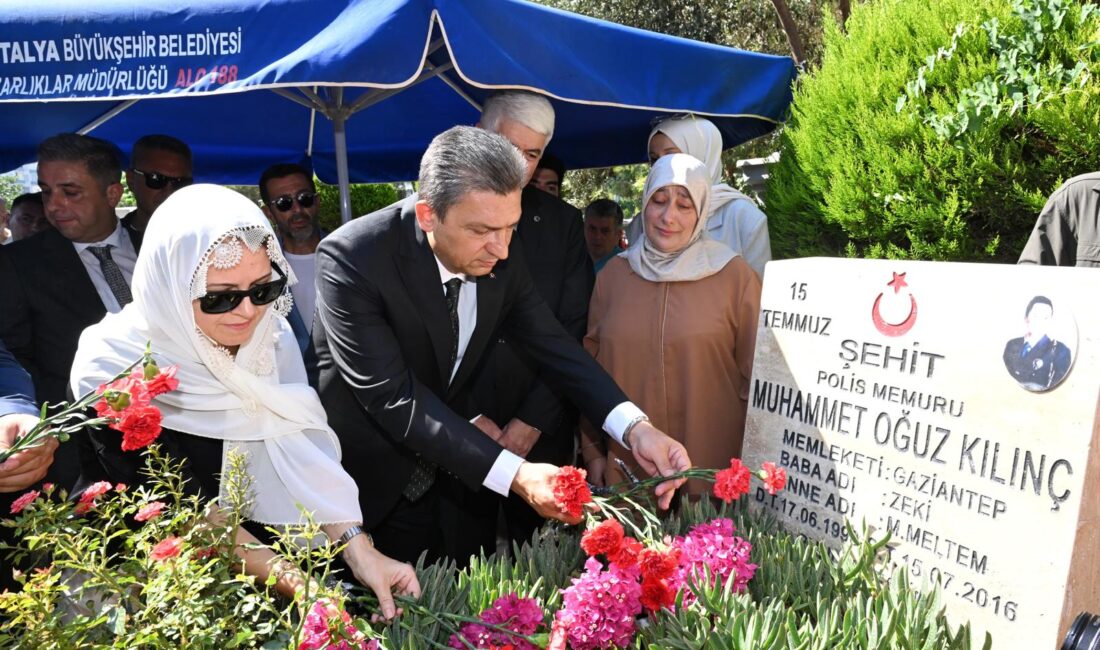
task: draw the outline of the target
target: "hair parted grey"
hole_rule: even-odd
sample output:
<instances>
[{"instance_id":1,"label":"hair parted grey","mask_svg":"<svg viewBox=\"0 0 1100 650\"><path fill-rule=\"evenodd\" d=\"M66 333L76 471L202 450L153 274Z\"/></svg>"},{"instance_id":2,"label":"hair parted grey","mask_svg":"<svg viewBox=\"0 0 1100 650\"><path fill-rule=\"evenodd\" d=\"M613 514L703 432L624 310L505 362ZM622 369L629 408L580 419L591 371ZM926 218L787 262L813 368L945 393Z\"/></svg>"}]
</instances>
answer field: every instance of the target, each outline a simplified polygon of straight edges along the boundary
<instances>
[{"instance_id":1,"label":"hair parted grey","mask_svg":"<svg viewBox=\"0 0 1100 650\"><path fill-rule=\"evenodd\" d=\"M522 189L526 169L522 154L504 137L483 129L466 126L455 126L436 136L422 156L419 173L419 198L425 201L442 221L450 208L462 200L466 194L476 191L505 195Z\"/></svg>"},{"instance_id":2,"label":"hair parted grey","mask_svg":"<svg viewBox=\"0 0 1100 650\"><path fill-rule=\"evenodd\" d=\"M547 145L553 137L555 122L555 113L551 103L543 96L529 91L509 90L507 91L495 91L489 95L483 106L480 124L485 129L497 132L502 120L507 119L517 122L530 129L545 136Z\"/></svg>"}]
</instances>

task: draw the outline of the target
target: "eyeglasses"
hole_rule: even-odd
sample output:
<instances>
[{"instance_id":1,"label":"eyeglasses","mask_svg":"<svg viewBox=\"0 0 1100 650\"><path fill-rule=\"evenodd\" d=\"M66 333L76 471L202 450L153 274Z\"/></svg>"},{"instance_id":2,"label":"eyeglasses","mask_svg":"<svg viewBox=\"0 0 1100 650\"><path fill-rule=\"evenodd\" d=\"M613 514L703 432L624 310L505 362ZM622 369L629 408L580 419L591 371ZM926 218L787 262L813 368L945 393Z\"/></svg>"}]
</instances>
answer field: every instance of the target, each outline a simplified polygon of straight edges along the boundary
<instances>
[{"instance_id":1,"label":"eyeglasses","mask_svg":"<svg viewBox=\"0 0 1100 650\"><path fill-rule=\"evenodd\" d=\"M278 278L268 282L255 285L245 290L232 290L212 291L199 298L199 305L202 312L209 314L220 314L233 311L247 296L256 307L268 304L276 300L283 292L287 283L287 277L276 264L272 264L273 270L278 274Z\"/></svg>"},{"instance_id":2,"label":"eyeglasses","mask_svg":"<svg viewBox=\"0 0 1100 650\"><path fill-rule=\"evenodd\" d=\"M187 186L193 183L193 178L189 176L181 177L172 177L156 172L143 171L132 167L131 171L143 177L146 187L153 190L159 190L165 188L168 184L172 184L174 190Z\"/></svg>"},{"instance_id":3,"label":"eyeglasses","mask_svg":"<svg viewBox=\"0 0 1100 650\"><path fill-rule=\"evenodd\" d=\"M282 195L271 201L269 203L281 212L287 212L291 209L295 200L303 208L308 208L313 206L317 196L317 192L309 191L301 191L294 196L288 195Z\"/></svg>"}]
</instances>

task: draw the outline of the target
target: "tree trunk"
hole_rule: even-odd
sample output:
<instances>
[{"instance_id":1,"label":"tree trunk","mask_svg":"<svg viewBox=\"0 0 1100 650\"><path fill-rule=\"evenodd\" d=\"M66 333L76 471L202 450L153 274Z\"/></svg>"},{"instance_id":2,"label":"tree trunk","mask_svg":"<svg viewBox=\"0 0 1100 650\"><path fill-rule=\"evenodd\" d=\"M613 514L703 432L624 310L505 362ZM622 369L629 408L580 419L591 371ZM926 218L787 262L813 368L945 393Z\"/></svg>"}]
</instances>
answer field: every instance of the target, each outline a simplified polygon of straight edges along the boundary
<instances>
[{"instance_id":1,"label":"tree trunk","mask_svg":"<svg viewBox=\"0 0 1100 650\"><path fill-rule=\"evenodd\" d=\"M806 61L803 45L800 37L798 33L797 27L789 8L785 0L772 0L785 33L792 52L792 57L800 68L804 66Z\"/></svg>"},{"instance_id":2,"label":"tree trunk","mask_svg":"<svg viewBox=\"0 0 1100 650\"><path fill-rule=\"evenodd\" d=\"M850 15L851 9L850 4L850 0L838 0L837 12L841 30L846 32L846 23Z\"/></svg>"}]
</instances>

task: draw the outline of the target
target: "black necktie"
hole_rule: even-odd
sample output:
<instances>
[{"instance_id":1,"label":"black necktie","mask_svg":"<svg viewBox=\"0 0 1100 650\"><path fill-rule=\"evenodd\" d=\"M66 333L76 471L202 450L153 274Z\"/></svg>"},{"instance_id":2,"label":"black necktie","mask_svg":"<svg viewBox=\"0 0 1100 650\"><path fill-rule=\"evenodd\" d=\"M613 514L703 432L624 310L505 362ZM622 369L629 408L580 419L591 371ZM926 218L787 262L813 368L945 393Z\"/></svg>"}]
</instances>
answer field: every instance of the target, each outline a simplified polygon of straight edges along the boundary
<instances>
[{"instance_id":1,"label":"black necktie","mask_svg":"<svg viewBox=\"0 0 1100 650\"><path fill-rule=\"evenodd\" d=\"M100 266L109 287L121 308L132 301L131 291L117 263L113 260L109 245L87 247L90 253L99 260Z\"/></svg>"},{"instance_id":2,"label":"black necktie","mask_svg":"<svg viewBox=\"0 0 1100 650\"><path fill-rule=\"evenodd\" d=\"M461 278L453 278L444 284L446 291L446 301L448 309L452 331L452 343L449 370L453 374L455 364L457 360L459 344L459 317L458 310L459 296L462 284Z\"/></svg>"},{"instance_id":3,"label":"black necktie","mask_svg":"<svg viewBox=\"0 0 1100 650\"><path fill-rule=\"evenodd\" d=\"M403 491L403 495L410 501L416 501L424 495L434 482L436 467L434 463L419 457L408 482ZM460 278L454 278L444 283L446 291L446 301L451 323L452 335L452 342L449 367L449 371L453 374L455 364L457 360L459 341L459 325L458 304L462 281Z\"/></svg>"}]
</instances>

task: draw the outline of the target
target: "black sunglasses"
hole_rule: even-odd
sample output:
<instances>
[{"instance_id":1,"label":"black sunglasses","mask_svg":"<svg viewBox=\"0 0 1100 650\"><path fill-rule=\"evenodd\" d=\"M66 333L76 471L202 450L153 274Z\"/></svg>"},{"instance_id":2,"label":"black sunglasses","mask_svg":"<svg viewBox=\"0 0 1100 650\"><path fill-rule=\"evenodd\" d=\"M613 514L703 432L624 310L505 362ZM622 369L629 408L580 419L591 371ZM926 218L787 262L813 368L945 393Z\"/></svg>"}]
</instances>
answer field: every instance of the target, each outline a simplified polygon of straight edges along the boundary
<instances>
[{"instance_id":1,"label":"black sunglasses","mask_svg":"<svg viewBox=\"0 0 1100 650\"><path fill-rule=\"evenodd\" d=\"M140 170L132 167L131 171L143 177L146 187L150 189L157 190L164 189L170 182L173 186L173 189L179 189L187 186L193 183L193 178L188 176L182 177L173 177L162 174L158 172L149 172Z\"/></svg>"},{"instance_id":2,"label":"black sunglasses","mask_svg":"<svg viewBox=\"0 0 1100 650\"><path fill-rule=\"evenodd\" d=\"M279 277L274 280L253 286L246 290L232 290L212 291L199 298L199 305L202 312L209 314L220 314L233 311L247 296L256 307L268 304L276 300L283 292L287 283L287 277L275 263L272 267Z\"/></svg>"},{"instance_id":3,"label":"black sunglasses","mask_svg":"<svg viewBox=\"0 0 1100 650\"><path fill-rule=\"evenodd\" d=\"M282 195L271 201L269 203L281 212L289 211L292 207L295 200L303 208L308 208L313 206L318 192L310 191L300 191L296 196L286 195Z\"/></svg>"}]
</instances>

